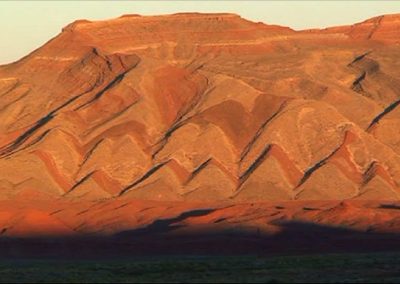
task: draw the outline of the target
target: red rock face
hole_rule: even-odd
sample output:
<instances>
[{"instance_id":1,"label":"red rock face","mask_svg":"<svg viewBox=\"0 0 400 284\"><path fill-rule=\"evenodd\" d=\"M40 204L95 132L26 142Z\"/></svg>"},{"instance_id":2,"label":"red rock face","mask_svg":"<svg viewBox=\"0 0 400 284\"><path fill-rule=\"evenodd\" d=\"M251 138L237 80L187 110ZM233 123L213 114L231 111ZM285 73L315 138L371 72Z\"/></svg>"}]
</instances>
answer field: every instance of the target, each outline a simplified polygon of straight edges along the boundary
<instances>
[{"instance_id":1,"label":"red rock face","mask_svg":"<svg viewBox=\"0 0 400 284\"><path fill-rule=\"evenodd\" d=\"M355 24L350 26L331 28L326 29L324 32L335 33L343 33L349 36L354 39L367 40L374 40L384 42L391 44L395 44L400 42L399 37L400 33L399 29L400 23L400 19L399 15L395 14L393 15L385 15L373 18L360 23Z\"/></svg>"},{"instance_id":2,"label":"red rock face","mask_svg":"<svg viewBox=\"0 0 400 284\"><path fill-rule=\"evenodd\" d=\"M55 200L62 203L91 202L114 202L118 200L140 200L166 202L219 202L228 200L233 203L274 201L363 199L368 200L398 200L400 196L400 101L399 55L400 15L383 16L350 26L297 32L285 27L254 23L232 14L194 14L145 17L129 15L112 20L96 22L77 21L64 28L61 34L16 63L0 67L0 200ZM67 229L55 219L34 211L23 220L44 220L59 233Z\"/></svg>"}]
</instances>

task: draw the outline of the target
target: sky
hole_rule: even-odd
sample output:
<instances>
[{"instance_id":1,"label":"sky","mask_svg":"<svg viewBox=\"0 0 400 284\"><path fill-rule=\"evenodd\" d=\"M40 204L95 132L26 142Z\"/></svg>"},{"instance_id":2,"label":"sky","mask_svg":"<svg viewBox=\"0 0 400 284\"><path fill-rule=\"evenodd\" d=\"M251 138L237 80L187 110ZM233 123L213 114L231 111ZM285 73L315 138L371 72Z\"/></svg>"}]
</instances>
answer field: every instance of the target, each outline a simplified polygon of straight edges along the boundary
<instances>
[{"instance_id":1,"label":"sky","mask_svg":"<svg viewBox=\"0 0 400 284\"><path fill-rule=\"evenodd\" d=\"M26 55L58 34L64 26L78 19L98 20L118 17L124 14L133 14L150 15L169 14L179 12L229 12L239 14L243 17L254 21L288 26L294 29L321 28L356 23L374 16L385 14L400 13L400 0L386 0L349 1L343 0L331 1L327 0L301 1L297 0L285 1L276 1L260 0L250 1L192 0L168 1L164 0L152 1L104 1L77 1L71 0L23 1L19 0L9 1L0 0L0 64L11 63Z\"/></svg>"}]
</instances>

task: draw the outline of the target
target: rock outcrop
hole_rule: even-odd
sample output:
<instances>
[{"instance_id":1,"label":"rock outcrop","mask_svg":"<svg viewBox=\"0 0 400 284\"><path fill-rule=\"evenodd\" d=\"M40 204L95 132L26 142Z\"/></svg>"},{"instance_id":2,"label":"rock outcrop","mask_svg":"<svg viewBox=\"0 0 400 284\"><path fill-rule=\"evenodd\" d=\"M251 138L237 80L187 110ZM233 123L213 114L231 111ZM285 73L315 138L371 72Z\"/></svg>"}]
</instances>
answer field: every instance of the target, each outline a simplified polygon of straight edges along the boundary
<instances>
[{"instance_id":1,"label":"rock outcrop","mask_svg":"<svg viewBox=\"0 0 400 284\"><path fill-rule=\"evenodd\" d=\"M400 15L391 15L374 18L355 25L321 30L295 31L289 28L250 22L234 14L191 14L148 16L128 15L108 21L77 21L65 27L57 37L17 62L0 67L0 200L25 198L73 201L78 200L138 199L142 200L206 202L217 201L245 202L295 200L400 199L400 78L398 72Z\"/></svg>"}]
</instances>

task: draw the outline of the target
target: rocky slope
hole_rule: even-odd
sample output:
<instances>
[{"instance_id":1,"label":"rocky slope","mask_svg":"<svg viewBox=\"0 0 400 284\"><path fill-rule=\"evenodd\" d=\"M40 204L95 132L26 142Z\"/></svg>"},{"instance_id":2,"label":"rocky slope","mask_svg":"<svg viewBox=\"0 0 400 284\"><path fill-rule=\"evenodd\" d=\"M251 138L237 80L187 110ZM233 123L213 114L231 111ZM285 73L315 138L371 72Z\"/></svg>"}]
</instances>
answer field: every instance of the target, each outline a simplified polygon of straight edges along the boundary
<instances>
[{"instance_id":1,"label":"rocky slope","mask_svg":"<svg viewBox=\"0 0 400 284\"><path fill-rule=\"evenodd\" d=\"M368 200L398 200L400 196L400 108L399 45L400 15L390 15L374 18L355 25L316 30L295 31L289 28L250 22L234 14L193 14L158 16L127 15L113 20L93 22L82 20L66 26L59 35L40 48L13 64L0 66L0 199L4 202L29 202L20 208L48 207L45 203L64 205L79 202L99 202L103 204L140 200L178 203L184 201L189 204L228 201L235 204L270 201L310 201L355 199ZM78 230L79 224L68 226L46 209L16 220L54 227L56 232ZM7 231L14 219L11 209L4 209L0 214L0 222Z\"/></svg>"}]
</instances>

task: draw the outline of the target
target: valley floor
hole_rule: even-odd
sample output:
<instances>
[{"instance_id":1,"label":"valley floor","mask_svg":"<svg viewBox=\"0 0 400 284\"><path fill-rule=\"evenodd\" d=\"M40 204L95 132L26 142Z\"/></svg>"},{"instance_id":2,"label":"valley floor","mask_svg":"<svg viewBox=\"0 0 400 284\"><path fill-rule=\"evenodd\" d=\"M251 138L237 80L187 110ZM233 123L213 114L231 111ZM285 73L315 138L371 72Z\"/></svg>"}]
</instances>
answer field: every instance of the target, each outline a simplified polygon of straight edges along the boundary
<instances>
[{"instance_id":1,"label":"valley floor","mask_svg":"<svg viewBox=\"0 0 400 284\"><path fill-rule=\"evenodd\" d=\"M360 254L327 254L292 256L271 256L267 257L247 256L213 257L208 256L186 257L175 256L171 257L162 256L122 260L88 260L84 261L42 260L14 260L0 261L0 283L25 283L30 282L71 283L92 283L165 282L173 282L246 283L250 282L271 283L289 282L316 283L327 282L334 283L343 282L398 283L400 279L400 253L374 253Z\"/></svg>"}]
</instances>

